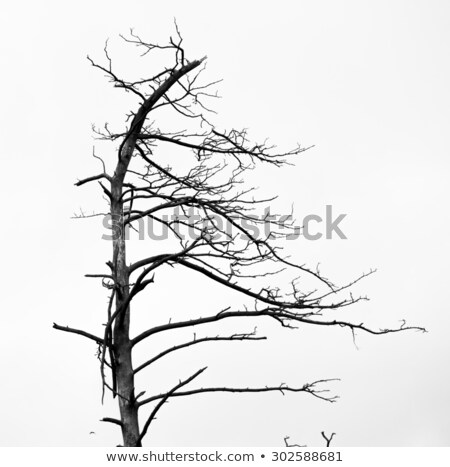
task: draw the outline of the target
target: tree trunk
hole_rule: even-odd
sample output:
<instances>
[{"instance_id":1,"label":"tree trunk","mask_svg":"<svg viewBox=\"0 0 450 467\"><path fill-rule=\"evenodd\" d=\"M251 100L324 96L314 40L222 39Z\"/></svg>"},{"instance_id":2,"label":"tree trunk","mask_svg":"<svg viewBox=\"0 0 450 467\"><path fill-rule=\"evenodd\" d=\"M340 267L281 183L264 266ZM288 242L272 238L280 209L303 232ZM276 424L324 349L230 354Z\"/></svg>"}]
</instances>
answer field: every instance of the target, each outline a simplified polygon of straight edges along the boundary
<instances>
[{"instance_id":1,"label":"tree trunk","mask_svg":"<svg viewBox=\"0 0 450 467\"><path fill-rule=\"evenodd\" d=\"M116 316L113 333L114 372L117 387L116 392L119 402L123 440L123 445L129 447L141 446L138 416L138 407L135 400L134 377L132 362L132 348L129 333L130 315L129 296L130 292L129 283L129 274L126 262L126 250L122 193L124 181L130 161L136 146L137 139L147 115L158 100L183 76L201 64L205 58L184 64L181 68L173 72L141 106L131 122L130 128L118 152L118 161L111 185L111 211L113 230L113 259L112 266L116 289Z\"/></svg>"},{"instance_id":2,"label":"tree trunk","mask_svg":"<svg viewBox=\"0 0 450 467\"><path fill-rule=\"evenodd\" d=\"M125 234L123 218L122 187L123 183L121 179L115 179L112 185L112 192L111 213L113 221L113 272L117 289L116 294L116 317L113 333L113 341L115 372L117 388L117 395L119 399L120 417L122 426L123 445L129 447L141 446L138 416L138 409L135 399L133 366L132 365L132 348L129 333L130 318L129 293L129 276L126 261L126 251Z\"/></svg>"}]
</instances>

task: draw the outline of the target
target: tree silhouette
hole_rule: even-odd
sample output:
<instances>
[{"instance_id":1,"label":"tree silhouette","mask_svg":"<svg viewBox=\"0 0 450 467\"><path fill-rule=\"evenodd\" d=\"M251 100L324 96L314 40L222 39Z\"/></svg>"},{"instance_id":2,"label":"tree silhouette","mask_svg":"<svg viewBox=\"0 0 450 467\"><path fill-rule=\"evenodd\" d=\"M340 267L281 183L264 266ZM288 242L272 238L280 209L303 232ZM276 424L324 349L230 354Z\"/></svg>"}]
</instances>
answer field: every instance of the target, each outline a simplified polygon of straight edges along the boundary
<instances>
[{"instance_id":1,"label":"tree silhouette","mask_svg":"<svg viewBox=\"0 0 450 467\"><path fill-rule=\"evenodd\" d=\"M153 336L185 327L201 331L202 325L227 320L238 326L238 319L252 318L255 323L264 318L272 319L287 330L301 325L334 326L376 334L382 334L420 328L402 326L390 329L373 329L364 325L336 318L334 312L357 303L365 297L353 297L349 290L354 284L374 271L362 274L350 283L338 286L322 275L319 270L293 261L283 255L280 241L296 231L292 216L274 216L264 209L276 198L258 199L253 190L244 183L245 176L258 165L269 165L275 169L290 163L296 156L307 149L299 146L283 152L265 142L252 143L245 129L221 129L212 122L213 114L207 103L217 95L212 91L217 82L200 83L207 58L188 61L177 27L177 35L164 45L147 43L132 31L124 40L142 52L142 60L165 57L170 63L151 76L130 81L116 75L108 50L105 45L105 65L88 58L92 66L106 75L114 86L134 95L137 101L135 109L129 113L122 131L113 132L107 124L102 129L94 128L96 137L118 146L113 171L108 173L105 161L94 154L102 163L102 172L78 181L77 186L97 181L108 202L108 222L111 227L112 253L106 273L86 275L100 279L110 293L103 336L54 323L55 329L83 336L97 343L104 396L106 389L119 401L120 419L107 417L102 420L121 426L124 446L140 446L158 412L169 399L211 392L253 393L268 392L301 392L326 401L334 401L336 396L329 395L325 379L306 383L299 387L281 384L260 387L192 386L207 367L202 367L164 393L146 396L135 387L135 375L167 355L192 346L220 341L257 341L266 339L255 331L248 333L237 332L229 335L206 335L171 347L135 365L132 360L133 349ZM241 295L244 304L237 308L218 303L218 311L207 316L157 324L130 336L133 300L152 284L157 284L156 277L159 270L169 266L189 271L193 281L202 276ZM144 220L163 227L167 235L166 241L151 242L153 250L157 247L165 250L129 262L126 257L129 229L140 230ZM275 286L255 287L255 279L271 278L283 270L291 271L293 277L287 291ZM171 121L184 121L184 131L157 123L161 112L172 113ZM169 166L162 155L168 147L180 155L180 166ZM139 409L150 404L153 408L146 420L139 420ZM307 289L302 280L314 280L317 286Z\"/></svg>"}]
</instances>

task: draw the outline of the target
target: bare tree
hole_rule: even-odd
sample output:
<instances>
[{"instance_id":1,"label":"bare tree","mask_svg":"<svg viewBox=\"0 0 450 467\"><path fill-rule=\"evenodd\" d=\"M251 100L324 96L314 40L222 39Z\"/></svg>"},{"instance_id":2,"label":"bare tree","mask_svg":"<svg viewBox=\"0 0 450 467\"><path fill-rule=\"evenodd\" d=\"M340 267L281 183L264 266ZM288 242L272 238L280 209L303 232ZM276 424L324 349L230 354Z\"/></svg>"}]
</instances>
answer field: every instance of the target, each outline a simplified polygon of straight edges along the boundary
<instances>
[{"instance_id":1,"label":"bare tree","mask_svg":"<svg viewBox=\"0 0 450 467\"><path fill-rule=\"evenodd\" d=\"M94 128L96 137L110 142L118 148L113 170L109 174L102 158L102 172L78 181L77 186L97 181L107 201L112 230L112 255L105 273L86 275L100 279L110 293L103 336L54 323L54 329L84 336L98 346L103 392L109 390L119 403L120 419L107 417L102 420L121 426L124 446L140 446L158 412L168 399L212 392L254 393L271 392L302 392L326 401L335 401L326 388L327 379L310 382L298 387L285 384L259 387L197 386L190 384L207 369L202 367L165 392L144 397L145 391L136 392L135 375L168 354L192 346L220 341L256 341L266 339L255 332L218 336L207 335L169 348L136 365L132 361L133 349L153 336L176 329L194 327L201 330L202 325L245 318L272 319L288 330L299 325L334 326L376 334L383 334L418 328L403 326L390 329L373 329L364 325L333 317L333 312L357 303L365 297L354 298L349 292L350 287L374 271L361 275L350 283L338 287L317 270L291 261L281 253L280 240L291 234L295 228L292 216L261 215L262 209L276 198L255 199L254 190L243 184L243 177L256 166L264 164L277 168L289 164L293 157L308 149L298 146L282 153L266 142L251 143L246 130L222 130L210 121L212 112L206 103L217 95L212 90L217 82L200 83L206 57L190 61L186 57L179 30L166 45L148 43L132 32L123 38L129 45L138 47L144 57L166 56L171 63L151 76L131 81L117 75L105 46L105 65L88 58L92 66L106 75L114 86L136 97L136 108L128 114L123 130L113 131L106 124L103 129ZM156 325L130 336L133 300L155 281L157 271L168 266L185 269L192 277L201 276L241 294L244 304L239 308L223 306L212 315ZM162 225L169 233L165 251L129 262L126 255L128 229L139 229L143 220ZM272 276L287 268L294 276L287 291L275 286L255 287L251 280ZM188 168L169 166L160 154L164 147L187 151L182 161ZM167 129L154 123L164 110L172 112L172 121L182 120L185 130ZM297 276L308 277L318 284L313 289L301 287ZM150 405L154 406L149 416L140 423L139 410Z\"/></svg>"}]
</instances>

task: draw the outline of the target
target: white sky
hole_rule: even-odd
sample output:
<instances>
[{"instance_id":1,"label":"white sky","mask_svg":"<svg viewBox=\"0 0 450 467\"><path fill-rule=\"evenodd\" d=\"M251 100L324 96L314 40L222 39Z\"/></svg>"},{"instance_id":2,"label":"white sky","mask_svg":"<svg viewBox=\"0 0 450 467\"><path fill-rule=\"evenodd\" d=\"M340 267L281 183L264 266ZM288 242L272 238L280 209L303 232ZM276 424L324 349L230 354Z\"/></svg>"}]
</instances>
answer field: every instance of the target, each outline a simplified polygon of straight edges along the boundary
<instances>
[{"instance_id":1,"label":"white sky","mask_svg":"<svg viewBox=\"0 0 450 467\"><path fill-rule=\"evenodd\" d=\"M80 446L115 445L121 441L118 428L97 422L100 417L116 415L115 402L100 406L100 380L94 345L78 337L52 331L52 322L101 331L106 296L100 285L83 278L84 273L102 271L111 246L100 238L102 230L98 222L69 220L79 206L90 211L98 206L95 189L73 187L74 180L98 172L97 162L90 157L93 143L90 124L120 123L130 101L111 88L100 74L87 65L86 53L100 59L105 38L110 38L113 49L117 36L132 27L147 40L163 42L173 32L172 19L176 16L190 58L208 57L208 77L225 79L220 86L219 122L228 127L249 127L257 140L267 136L284 148L300 143L316 147L303 155L294 169L261 173L258 182L264 195L279 194L281 207L294 204L297 215L322 214L329 203L337 213L348 213L342 227L349 240L293 241L286 247L299 262L320 263L324 275L342 283L373 267L379 271L355 290L372 298L351 312L355 320L382 327L396 326L401 318L428 328L429 334L409 333L378 337L357 335L357 351L348 331L306 328L285 333L272 323L261 322L258 329L270 337L269 342L196 348L154 368L138 381L139 390L160 391L206 364L210 367L200 383L248 386L286 382L296 386L317 378L339 377L343 381L330 387L342 397L333 405L302 395L204 395L173 401L162 409L146 443L157 446L282 445L287 434L294 443L321 445L320 431L336 432L335 446L450 446L449 311L448 307L449 213L445 201L448 197L450 101L450 4L444 1L326 1L266 2L147 1L3 2L0 6L1 97L3 230L2 307L0 444L7 446ZM184 317L186 303L206 310L226 306L227 296L217 287L200 288L205 284L193 276L188 283L175 282L162 272L146 302L139 301L139 323L150 306L154 318ZM159 340L146 349L155 351L165 341ZM132 79L134 65L130 62L125 70ZM117 51L116 63L127 58ZM238 330L251 330L250 322Z\"/></svg>"}]
</instances>

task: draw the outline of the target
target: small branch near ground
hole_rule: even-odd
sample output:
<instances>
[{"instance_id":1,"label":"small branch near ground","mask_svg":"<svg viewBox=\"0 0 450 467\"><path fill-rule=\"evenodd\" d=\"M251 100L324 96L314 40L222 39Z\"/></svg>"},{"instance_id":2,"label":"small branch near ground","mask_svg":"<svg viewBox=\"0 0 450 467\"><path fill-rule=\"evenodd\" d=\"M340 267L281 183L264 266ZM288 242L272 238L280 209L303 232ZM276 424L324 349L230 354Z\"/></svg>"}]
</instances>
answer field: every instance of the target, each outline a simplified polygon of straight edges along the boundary
<instances>
[{"instance_id":1,"label":"small branch near ground","mask_svg":"<svg viewBox=\"0 0 450 467\"><path fill-rule=\"evenodd\" d=\"M329 436L331 437L327 437L324 431L322 431L321 434L324 439L325 439L326 443L326 447L330 447L331 443L332 440L335 435L335 433L333 433Z\"/></svg>"},{"instance_id":2,"label":"small branch near ground","mask_svg":"<svg viewBox=\"0 0 450 467\"><path fill-rule=\"evenodd\" d=\"M321 432L322 437L326 440L326 447L330 447L331 443L332 440L335 435L335 433L332 433L330 437L327 437L324 431ZM284 438L284 442L286 447L307 447L307 445L291 444L287 441L291 438L289 436L285 436Z\"/></svg>"},{"instance_id":3,"label":"small branch near ground","mask_svg":"<svg viewBox=\"0 0 450 467\"><path fill-rule=\"evenodd\" d=\"M290 437L289 436L285 436L284 438L285 446L288 447L307 447L307 445L291 444L288 441Z\"/></svg>"}]
</instances>

